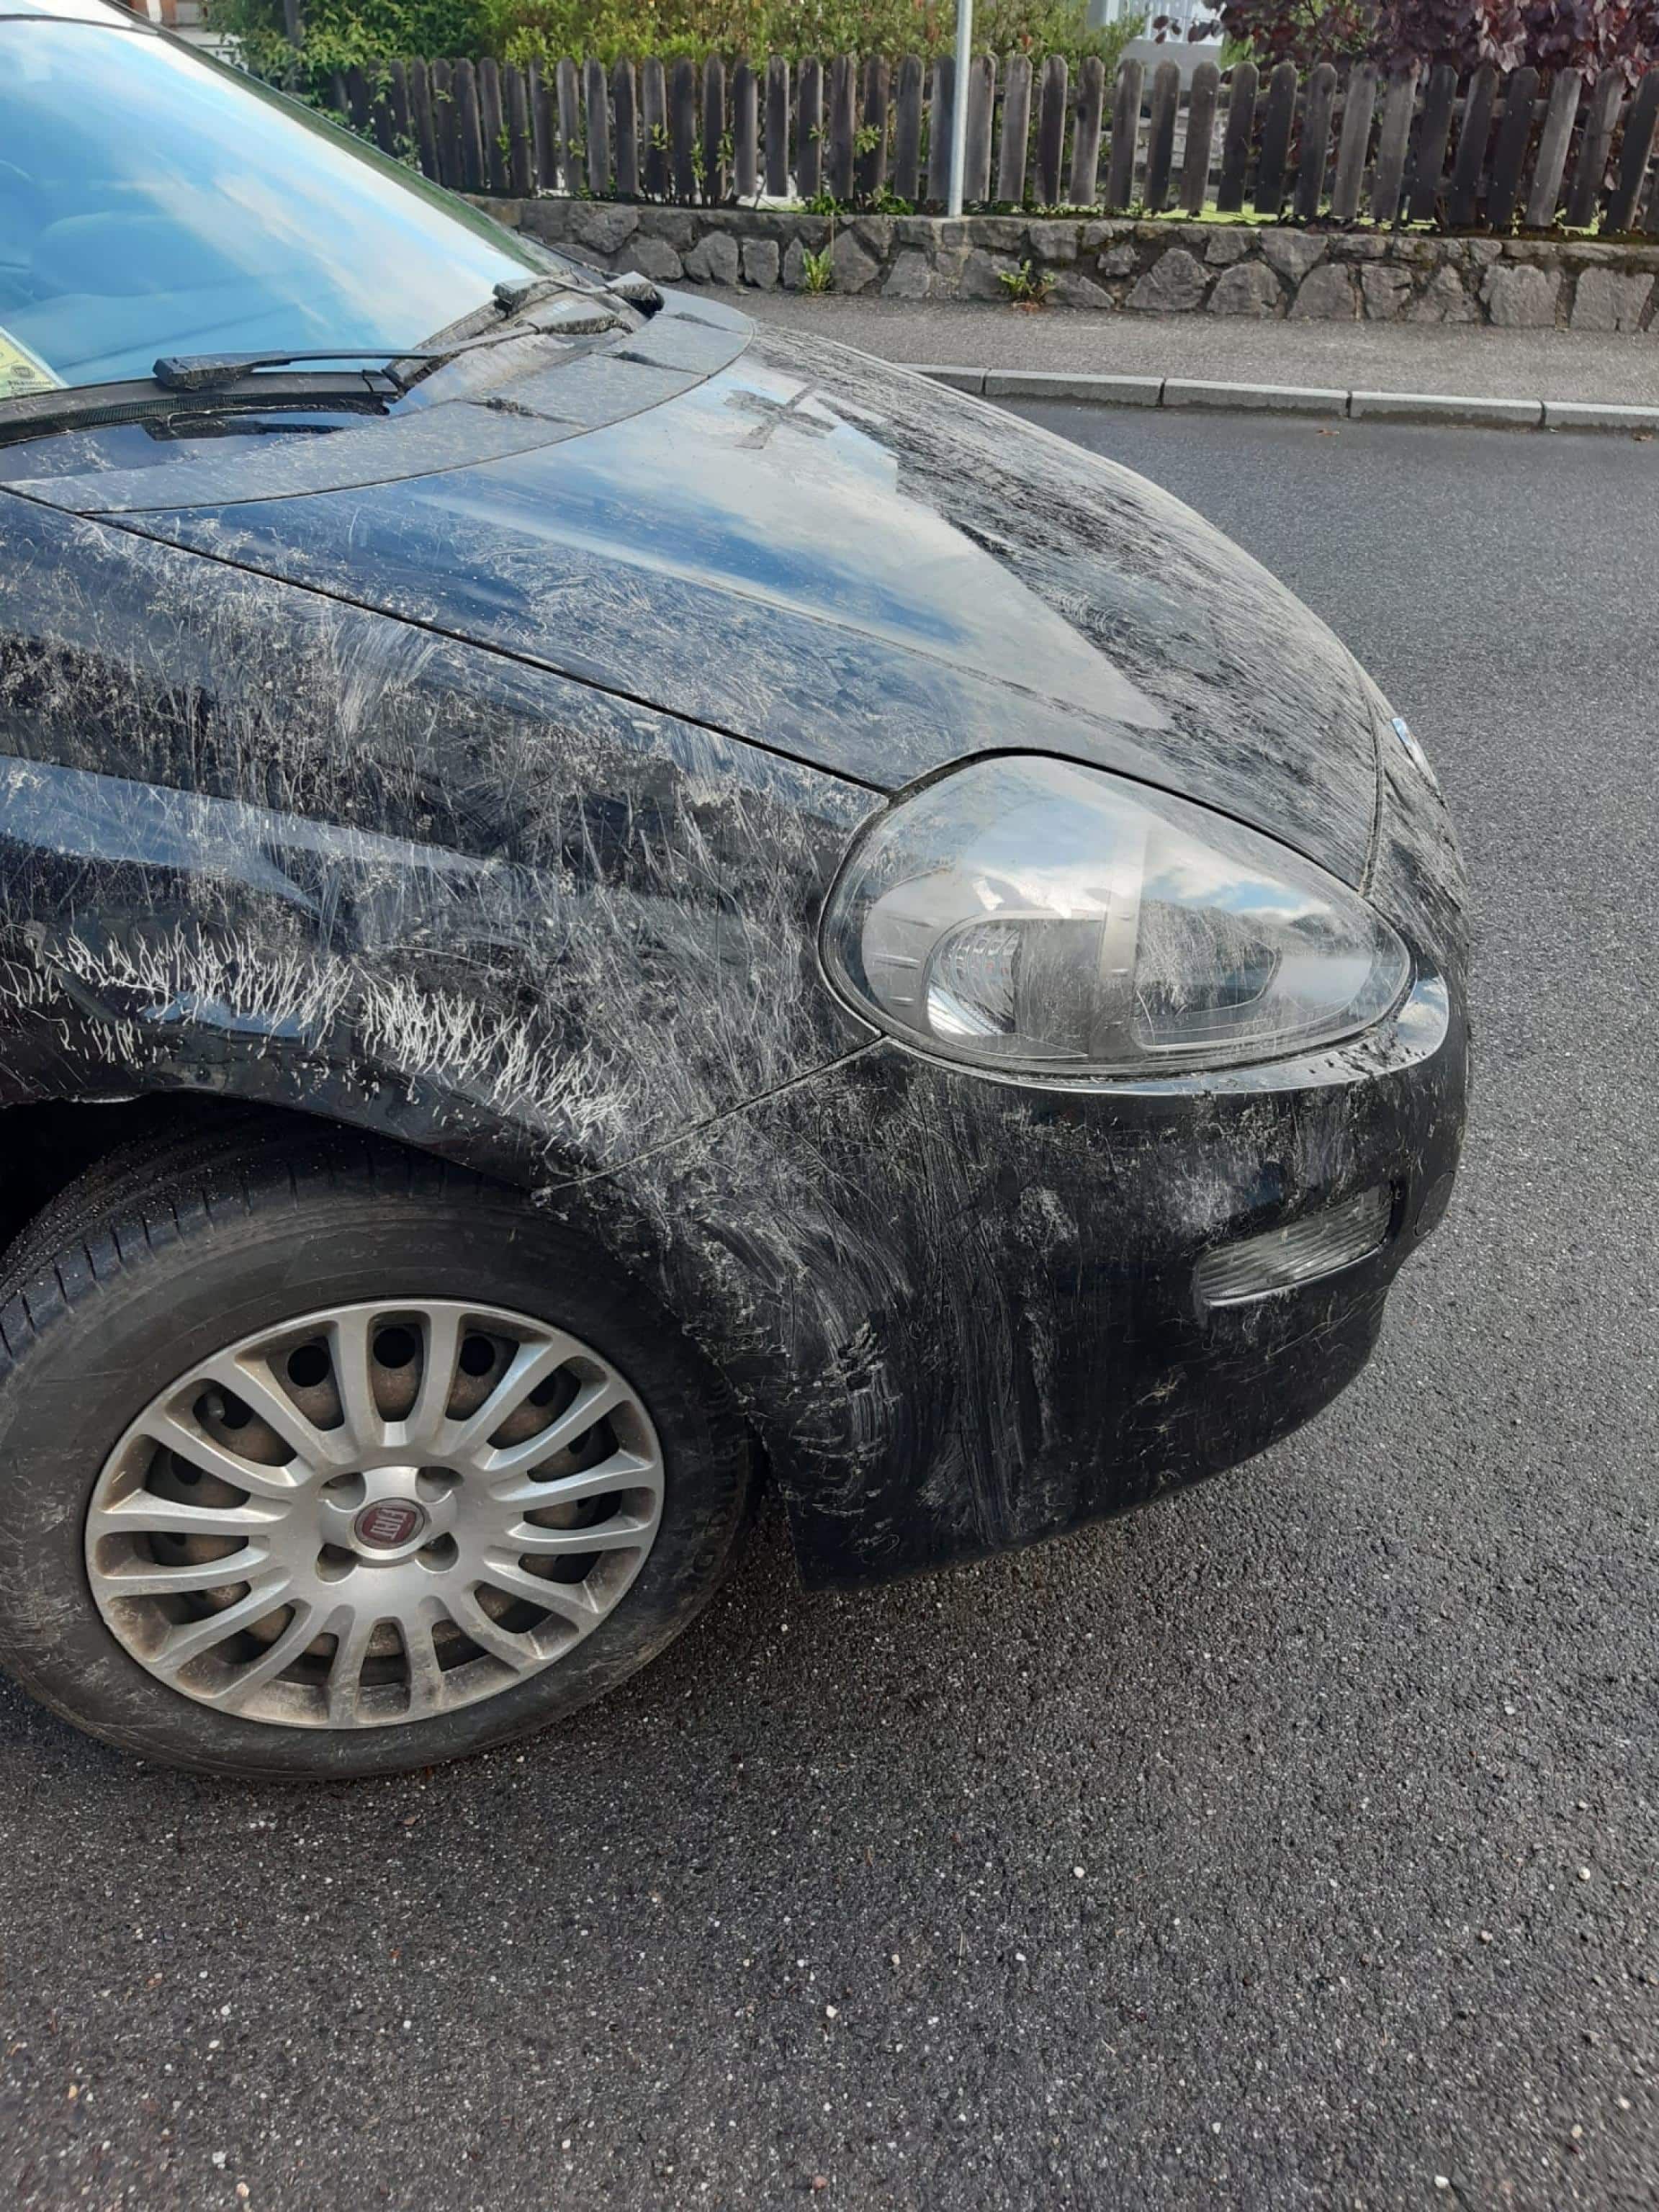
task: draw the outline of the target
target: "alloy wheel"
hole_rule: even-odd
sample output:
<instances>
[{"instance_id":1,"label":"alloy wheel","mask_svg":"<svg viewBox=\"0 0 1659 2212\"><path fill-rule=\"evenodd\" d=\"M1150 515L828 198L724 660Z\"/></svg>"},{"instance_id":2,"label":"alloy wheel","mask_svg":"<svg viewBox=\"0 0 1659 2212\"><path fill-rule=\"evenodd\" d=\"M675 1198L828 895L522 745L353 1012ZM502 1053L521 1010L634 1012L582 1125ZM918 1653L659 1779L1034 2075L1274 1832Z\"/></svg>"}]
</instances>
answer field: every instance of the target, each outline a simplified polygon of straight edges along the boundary
<instances>
[{"instance_id":1,"label":"alloy wheel","mask_svg":"<svg viewBox=\"0 0 1659 2212\"><path fill-rule=\"evenodd\" d=\"M639 1395L602 1356L572 1334L506 1310L429 1299L356 1304L307 1314L213 1354L157 1395L131 1425L100 1469L87 1516L86 1561L94 1596L106 1624L131 1657L183 1695L248 1721L345 1729L421 1721L500 1693L563 1657L611 1613L637 1575L659 1528L664 1478L657 1434Z\"/></svg>"}]
</instances>

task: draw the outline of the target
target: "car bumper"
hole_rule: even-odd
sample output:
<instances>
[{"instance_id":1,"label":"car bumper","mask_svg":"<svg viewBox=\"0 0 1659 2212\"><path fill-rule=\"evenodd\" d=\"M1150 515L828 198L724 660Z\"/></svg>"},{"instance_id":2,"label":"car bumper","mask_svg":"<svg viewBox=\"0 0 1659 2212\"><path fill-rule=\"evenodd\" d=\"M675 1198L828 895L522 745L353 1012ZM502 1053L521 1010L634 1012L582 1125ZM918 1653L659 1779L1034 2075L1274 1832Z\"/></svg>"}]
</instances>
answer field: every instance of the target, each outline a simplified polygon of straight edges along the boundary
<instances>
[{"instance_id":1,"label":"car bumper","mask_svg":"<svg viewBox=\"0 0 1659 2212\"><path fill-rule=\"evenodd\" d=\"M1396 1017L1349 1048L1228 1078L1067 1087L989 1082L882 1042L643 1165L653 1214L673 1223L666 1289L750 1409L787 1505L802 1575L813 1586L877 1580L1024 1544L1148 1501L1256 1454L1328 1403L1366 1361L1395 1273L1443 1212L1462 1141L1468 1052L1459 976L1425 963ZM1387 1232L1376 1249L1338 1273L1237 1305L1207 1309L1195 1291L1194 1269L1215 1247L1313 1216L1381 1185L1389 1192Z\"/></svg>"},{"instance_id":2,"label":"car bumper","mask_svg":"<svg viewBox=\"0 0 1659 2212\"><path fill-rule=\"evenodd\" d=\"M634 1164L605 1189L601 1232L616 1243L619 1206L630 1215L634 1252L740 1397L763 1443L809 1585L878 1580L1023 1544L1136 1505L1249 1458L1326 1406L1366 1361L1395 1274L1446 1210L1462 1139L1468 1066L1466 884L1454 836L1432 779L1396 738L1377 696L1379 805L1364 887L1413 952L1414 984L1392 1017L1348 1044L1299 1060L1158 1081L1012 1082L945 1065L884 1038ZM1354 1265L1236 1306L1206 1306L1194 1276L1206 1253L1316 1217L1378 1189L1387 1194L1387 1233Z\"/></svg>"}]
</instances>

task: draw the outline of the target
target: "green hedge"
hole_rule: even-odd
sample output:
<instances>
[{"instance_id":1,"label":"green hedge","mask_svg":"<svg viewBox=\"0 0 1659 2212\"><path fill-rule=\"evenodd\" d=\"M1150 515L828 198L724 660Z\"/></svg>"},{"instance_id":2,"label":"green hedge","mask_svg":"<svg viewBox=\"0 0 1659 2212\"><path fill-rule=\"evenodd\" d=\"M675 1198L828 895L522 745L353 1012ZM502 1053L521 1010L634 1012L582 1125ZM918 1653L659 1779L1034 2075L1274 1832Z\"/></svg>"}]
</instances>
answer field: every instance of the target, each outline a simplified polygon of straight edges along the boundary
<instances>
[{"instance_id":1,"label":"green hedge","mask_svg":"<svg viewBox=\"0 0 1659 2212\"><path fill-rule=\"evenodd\" d=\"M309 91L318 89L331 71L392 58L493 57L520 64L570 56L611 62L625 57L828 57L842 52L900 58L951 51L955 40L955 0L307 0L305 49L297 58L282 34L282 0L207 0L210 26L238 40L246 62L258 72ZM1086 56L1100 56L1110 73L1139 21L1092 32L1085 25L1084 0L978 0L975 45L979 52L1064 55L1074 68Z\"/></svg>"}]
</instances>

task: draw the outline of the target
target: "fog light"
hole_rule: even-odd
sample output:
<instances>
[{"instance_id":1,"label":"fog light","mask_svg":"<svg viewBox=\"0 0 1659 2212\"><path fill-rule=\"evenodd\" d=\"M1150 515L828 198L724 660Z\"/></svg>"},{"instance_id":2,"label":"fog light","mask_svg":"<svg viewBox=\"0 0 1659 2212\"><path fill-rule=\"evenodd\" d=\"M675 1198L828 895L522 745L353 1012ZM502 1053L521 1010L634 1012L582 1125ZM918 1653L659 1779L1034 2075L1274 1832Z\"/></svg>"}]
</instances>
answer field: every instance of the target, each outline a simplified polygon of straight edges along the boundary
<instances>
[{"instance_id":1,"label":"fog light","mask_svg":"<svg viewBox=\"0 0 1659 2212\"><path fill-rule=\"evenodd\" d=\"M1239 1304L1335 1273L1366 1257L1385 1242L1393 1208L1393 1194L1388 1187L1378 1187L1279 1229L1208 1250L1197 1263L1194 1282L1201 1307Z\"/></svg>"}]
</instances>

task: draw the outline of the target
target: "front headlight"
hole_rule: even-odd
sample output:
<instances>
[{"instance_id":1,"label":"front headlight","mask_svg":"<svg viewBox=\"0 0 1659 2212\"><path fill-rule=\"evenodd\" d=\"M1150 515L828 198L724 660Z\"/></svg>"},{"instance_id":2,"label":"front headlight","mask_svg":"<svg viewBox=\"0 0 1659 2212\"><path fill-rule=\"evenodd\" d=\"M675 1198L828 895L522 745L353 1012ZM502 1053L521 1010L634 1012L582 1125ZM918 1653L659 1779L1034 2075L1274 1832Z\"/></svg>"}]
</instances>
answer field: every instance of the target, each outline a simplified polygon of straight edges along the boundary
<instances>
[{"instance_id":1,"label":"front headlight","mask_svg":"<svg viewBox=\"0 0 1659 2212\"><path fill-rule=\"evenodd\" d=\"M933 1052L981 1066L1073 1074L1175 1072L1280 1057L1328 1045L1372 1025L1395 1005L1411 979L1411 957L1389 922L1333 876L1275 841L1207 809L1097 769L1040 757L1012 757L973 763L894 805L854 851L830 896L823 928L826 965L842 988L881 1025Z\"/></svg>"}]
</instances>

